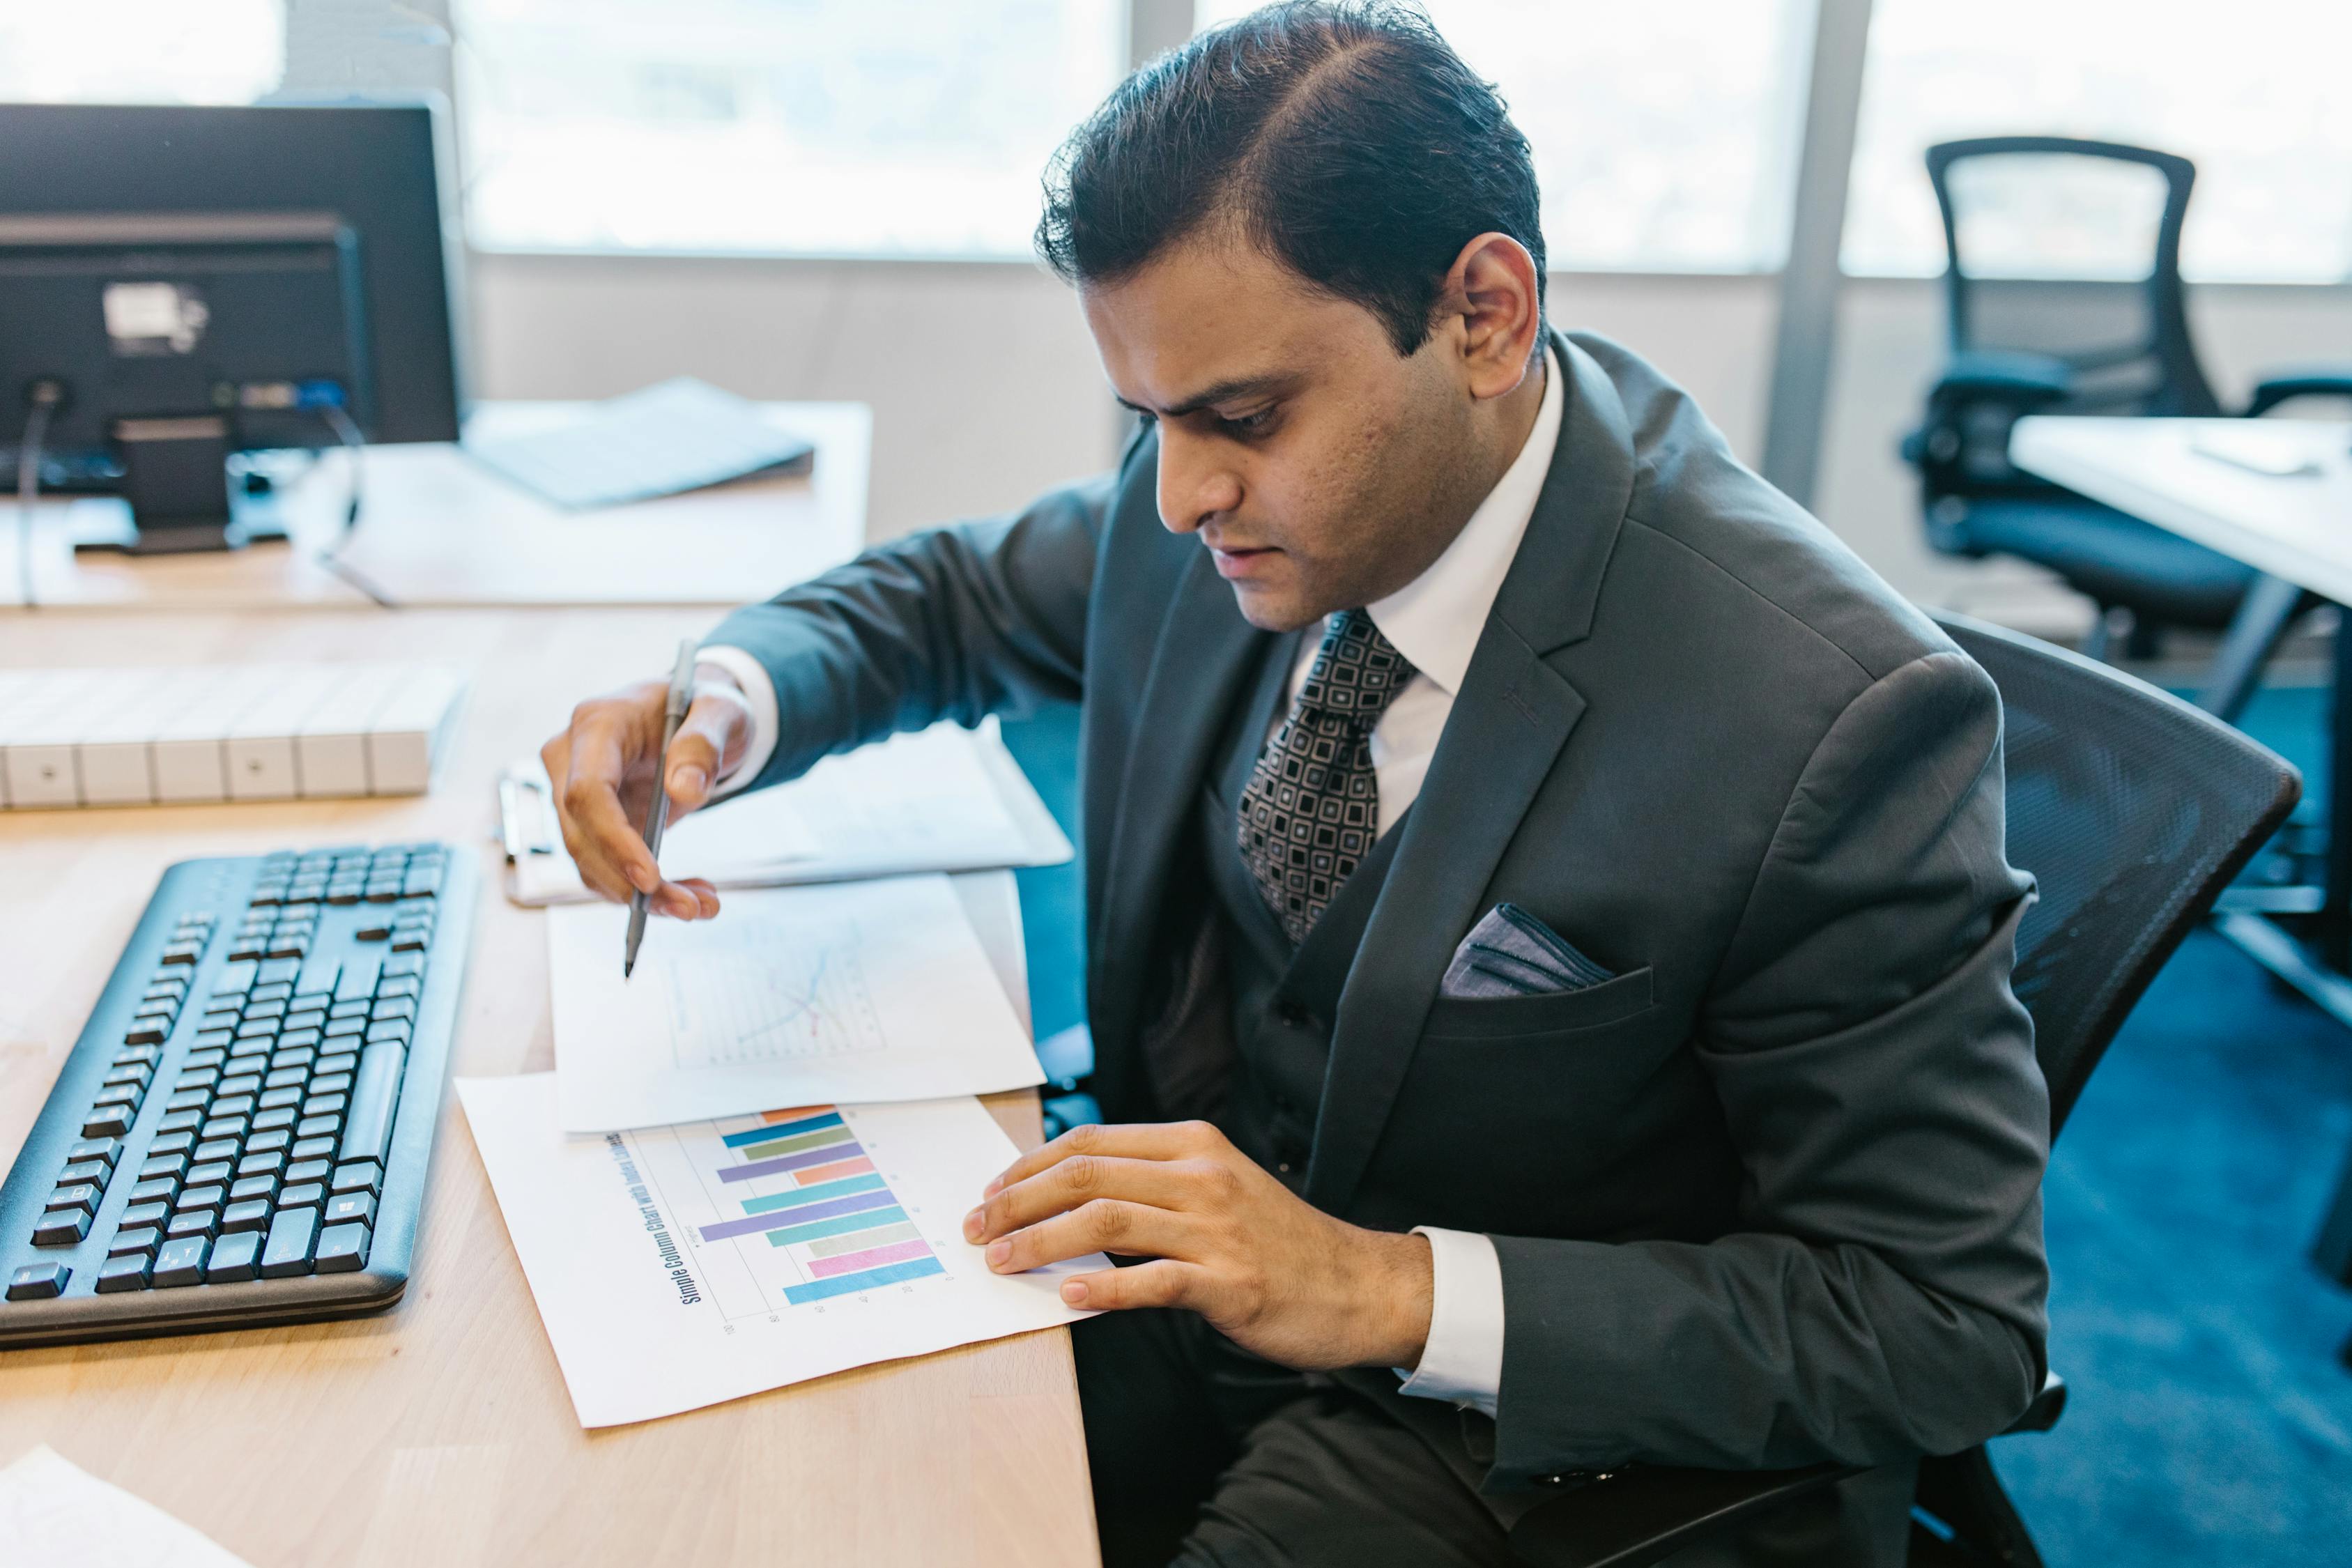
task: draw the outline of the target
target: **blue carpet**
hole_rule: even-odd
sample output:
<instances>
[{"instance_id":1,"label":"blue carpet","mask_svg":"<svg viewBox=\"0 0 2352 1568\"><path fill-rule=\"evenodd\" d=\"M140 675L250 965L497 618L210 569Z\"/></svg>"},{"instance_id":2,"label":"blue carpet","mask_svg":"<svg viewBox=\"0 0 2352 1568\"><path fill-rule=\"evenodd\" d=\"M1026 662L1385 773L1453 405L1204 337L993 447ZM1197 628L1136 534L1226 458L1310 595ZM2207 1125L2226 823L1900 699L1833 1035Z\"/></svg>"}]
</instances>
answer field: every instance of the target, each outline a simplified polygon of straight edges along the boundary
<instances>
[{"instance_id":1,"label":"blue carpet","mask_svg":"<svg viewBox=\"0 0 2352 1568\"><path fill-rule=\"evenodd\" d=\"M2305 1256L2352 1141L2352 1037L2212 935L2194 936L2145 997L2091 1082L2055 1151L2045 1195L2053 1271L2053 1361L2073 1389L2068 1413L2054 1432L1997 1442L1994 1459L2053 1567L2250 1563L2338 1568L2352 1561L2352 1376L2334 1358L2352 1326L2352 1297L2322 1278ZM1068 867L1020 873L1034 1014L1041 1037L1083 1018L1079 875ZM1075 839L1076 712L1060 709L1004 728L1007 742ZM2325 692L2276 689L2257 700L2245 727L2305 769L2308 798L2324 798Z\"/></svg>"}]
</instances>

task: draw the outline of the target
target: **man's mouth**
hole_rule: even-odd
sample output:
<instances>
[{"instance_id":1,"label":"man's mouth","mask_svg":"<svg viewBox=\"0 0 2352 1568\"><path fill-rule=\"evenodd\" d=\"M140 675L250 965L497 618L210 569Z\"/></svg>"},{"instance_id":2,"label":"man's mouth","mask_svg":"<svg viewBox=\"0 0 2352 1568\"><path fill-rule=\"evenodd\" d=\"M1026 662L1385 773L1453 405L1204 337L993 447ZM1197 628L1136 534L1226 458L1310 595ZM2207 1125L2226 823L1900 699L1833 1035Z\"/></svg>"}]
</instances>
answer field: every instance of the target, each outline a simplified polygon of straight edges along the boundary
<instances>
[{"instance_id":1,"label":"man's mouth","mask_svg":"<svg viewBox=\"0 0 2352 1568\"><path fill-rule=\"evenodd\" d=\"M1228 580L1246 578L1255 575L1280 552L1273 547L1252 547L1213 544L1210 547L1216 569L1221 576Z\"/></svg>"}]
</instances>

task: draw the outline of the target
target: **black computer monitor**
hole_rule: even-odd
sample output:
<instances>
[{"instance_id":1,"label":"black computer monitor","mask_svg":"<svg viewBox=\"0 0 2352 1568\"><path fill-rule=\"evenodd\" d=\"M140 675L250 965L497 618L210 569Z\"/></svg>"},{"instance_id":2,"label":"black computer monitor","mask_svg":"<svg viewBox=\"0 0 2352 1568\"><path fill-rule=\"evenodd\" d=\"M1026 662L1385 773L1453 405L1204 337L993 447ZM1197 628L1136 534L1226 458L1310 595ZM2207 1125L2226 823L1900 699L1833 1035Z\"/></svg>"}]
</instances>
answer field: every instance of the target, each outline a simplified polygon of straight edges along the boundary
<instances>
[{"instance_id":1,"label":"black computer monitor","mask_svg":"<svg viewBox=\"0 0 2352 1568\"><path fill-rule=\"evenodd\" d=\"M139 551L214 548L238 542L224 461L230 453L333 445L340 430L370 442L456 441L460 410L447 244L433 111L424 104L205 108L0 104L0 487L14 488L20 439L37 403L50 401L37 463L43 489L123 493L131 503Z\"/></svg>"}]
</instances>

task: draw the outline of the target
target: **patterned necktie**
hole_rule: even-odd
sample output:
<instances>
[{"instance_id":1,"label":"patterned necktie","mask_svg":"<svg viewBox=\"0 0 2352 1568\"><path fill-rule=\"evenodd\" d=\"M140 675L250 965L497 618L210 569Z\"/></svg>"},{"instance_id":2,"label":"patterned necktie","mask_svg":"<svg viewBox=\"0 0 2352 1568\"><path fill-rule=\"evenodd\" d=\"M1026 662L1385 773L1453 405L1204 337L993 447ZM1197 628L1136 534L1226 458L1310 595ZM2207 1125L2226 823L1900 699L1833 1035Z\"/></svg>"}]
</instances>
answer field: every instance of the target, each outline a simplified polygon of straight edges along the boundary
<instances>
[{"instance_id":1,"label":"patterned necktie","mask_svg":"<svg viewBox=\"0 0 2352 1568\"><path fill-rule=\"evenodd\" d=\"M1331 617L1321 647L1284 723L1265 748L1241 796L1238 816L1239 848L1262 896L1294 943L1301 942L1379 836L1378 786L1368 740L1384 710L1416 671L1360 608Z\"/></svg>"}]
</instances>

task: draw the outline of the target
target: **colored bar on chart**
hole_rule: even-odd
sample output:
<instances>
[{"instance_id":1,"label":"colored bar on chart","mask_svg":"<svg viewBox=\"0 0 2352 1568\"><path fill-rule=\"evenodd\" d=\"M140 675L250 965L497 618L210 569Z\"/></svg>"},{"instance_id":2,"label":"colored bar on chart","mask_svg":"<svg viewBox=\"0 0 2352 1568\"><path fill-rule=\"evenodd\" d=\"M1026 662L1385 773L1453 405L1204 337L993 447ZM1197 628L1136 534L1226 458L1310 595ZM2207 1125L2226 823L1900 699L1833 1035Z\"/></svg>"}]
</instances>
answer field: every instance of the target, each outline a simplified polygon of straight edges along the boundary
<instances>
[{"instance_id":1,"label":"colored bar on chart","mask_svg":"<svg viewBox=\"0 0 2352 1568\"><path fill-rule=\"evenodd\" d=\"M908 1220L903 1209L896 1206L860 1212L767 1232L771 1246L784 1247L835 1237L845 1237L853 1249L866 1244L864 1235L870 1227L893 1226Z\"/></svg>"},{"instance_id":2,"label":"colored bar on chart","mask_svg":"<svg viewBox=\"0 0 2352 1568\"><path fill-rule=\"evenodd\" d=\"M841 1160L834 1163L803 1169L794 1173L794 1181L804 1186L811 1186L834 1180L869 1172L874 1168L870 1158L860 1152L854 1157Z\"/></svg>"},{"instance_id":3,"label":"colored bar on chart","mask_svg":"<svg viewBox=\"0 0 2352 1568\"><path fill-rule=\"evenodd\" d=\"M726 1146L739 1148L747 1144L767 1142L779 1137L794 1135L824 1127L842 1124L842 1119L837 1111L827 1110L824 1114L723 1135L722 1142Z\"/></svg>"},{"instance_id":4,"label":"colored bar on chart","mask_svg":"<svg viewBox=\"0 0 2352 1568\"><path fill-rule=\"evenodd\" d=\"M848 1178L817 1186L742 1200L742 1207L747 1214L763 1214L801 1207L834 1197L872 1191L886 1186L881 1176L872 1174Z\"/></svg>"},{"instance_id":5,"label":"colored bar on chart","mask_svg":"<svg viewBox=\"0 0 2352 1568\"><path fill-rule=\"evenodd\" d=\"M723 1168L718 1173L722 1182L740 1182L834 1162L864 1152L861 1147L851 1142Z\"/></svg>"},{"instance_id":6,"label":"colored bar on chart","mask_svg":"<svg viewBox=\"0 0 2352 1568\"><path fill-rule=\"evenodd\" d=\"M741 1146L737 1152L743 1159L755 1160L795 1152L804 1149L842 1143L852 1140L852 1134L845 1125L780 1139L771 1142Z\"/></svg>"},{"instance_id":7,"label":"colored bar on chart","mask_svg":"<svg viewBox=\"0 0 2352 1568\"><path fill-rule=\"evenodd\" d=\"M698 1227L703 1240L711 1241L775 1230L800 1223L896 1205L898 1201L886 1188L796 1208L782 1214L761 1214Z\"/></svg>"},{"instance_id":8,"label":"colored bar on chart","mask_svg":"<svg viewBox=\"0 0 2352 1568\"><path fill-rule=\"evenodd\" d=\"M863 1271L931 1255L928 1242L919 1237L812 1262L808 1267L813 1277L821 1279Z\"/></svg>"},{"instance_id":9,"label":"colored bar on chart","mask_svg":"<svg viewBox=\"0 0 2352 1568\"><path fill-rule=\"evenodd\" d=\"M892 1283L944 1273L944 1267L936 1257L928 1257L854 1274L842 1275L799 1286L784 1287L784 1293L789 1302L799 1305Z\"/></svg>"},{"instance_id":10,"label":"colored bar on chart","mask_svg":"<svg viewBox=\"0 0 2352 1568\"><path fill-rule=\"evenodd\" d=\"M882 1223L876 1228L857 1230L809 1241L805 1249L812 1258L829 1258L920 1237L919 1229L909 1221ZM848 1217L854 1220L880 1219L878 1214ZM841 1225L844 1221L820 1223ZM772 1233L772 1239L782 1233Z\"/></svg>"}]
</instances>

